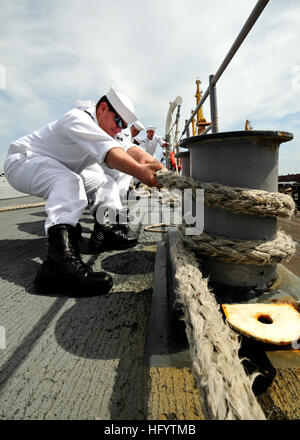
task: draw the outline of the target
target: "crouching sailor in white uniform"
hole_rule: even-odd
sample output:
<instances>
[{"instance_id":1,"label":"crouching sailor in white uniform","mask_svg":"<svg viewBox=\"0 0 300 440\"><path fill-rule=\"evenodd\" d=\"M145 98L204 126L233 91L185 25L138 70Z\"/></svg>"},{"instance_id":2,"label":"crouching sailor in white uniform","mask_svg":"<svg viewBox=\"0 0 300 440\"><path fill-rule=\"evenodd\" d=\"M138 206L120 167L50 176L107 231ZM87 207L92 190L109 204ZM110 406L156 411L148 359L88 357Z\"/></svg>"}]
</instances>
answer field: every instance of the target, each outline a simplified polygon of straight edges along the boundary
<instances>
[{"instance_id":1,"label":"crouching sailor in white uniform","mask_svg":"<svg viewBox=\"0 0 300 440\"><path fill-rule=\"evenodd\" d=\"M132 234L128 222L124 223L124 219L119 217L120 211L126 210L124 213L125 221L127 217L127 208L125 203L132 176L111 168L104 161L102 164L96 163L83 170L80 174L83 180L88 199L90 203L90 210L95 220L94 230L91 235L89 243L91 252L98 253L105 250L128 248L137 245L137 237ZM115 138L125 150L135 157L139 162L150 163L158 163L154 158L139 148L133 143L135 137L144 127L141 122L135 121L131 126L115 136ZM92 109L88 108L84 110L92 117ZM112 224L109 222L111 216L115 220ZM109 212L109 216L105 215Z\"/></svg>"},{"instance_id":2,"label":"crouching sailor in white uniform","mask_svg":"<svg viewBox=\"0 0 300 440\"><path fill-rule=\"evenodd\" d=\"M75 107L59 119L51 122L42 128L11 143L4 167L5 176L10 184L19 191L46 199L46 214L45 231L48 236L48 253L35 278L36 285L41 289L55 288L57 291L61 288L79 290L82 295L103 294L108 292L113 285L111 276L104 272L95 272L81 260L79 247L80 231L79 218L88 204L87 193L80 173L89 166L95 163L102 163L139 179L149 186L159 186L154 174L157 169L162 168L156 163L147 163L130 149L126 152L114 137L138 118L134 115L134 107L127 96L111 87L109 91L99 100L94 111L93 118L83 110ZM103 186L108 182L104 177Z\"/></svg>"}]
</instances>

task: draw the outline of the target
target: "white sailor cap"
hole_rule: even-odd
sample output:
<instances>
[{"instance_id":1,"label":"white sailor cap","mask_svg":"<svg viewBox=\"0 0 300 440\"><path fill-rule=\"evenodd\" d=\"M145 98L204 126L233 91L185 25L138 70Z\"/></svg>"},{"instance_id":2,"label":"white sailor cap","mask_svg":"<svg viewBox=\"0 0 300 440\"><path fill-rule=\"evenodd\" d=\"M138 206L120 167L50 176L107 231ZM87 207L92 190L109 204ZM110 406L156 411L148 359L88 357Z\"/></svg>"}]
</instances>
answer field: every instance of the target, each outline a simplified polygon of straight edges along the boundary
<instances>
[{"instance_id":1,"label":"white sailor cap","mask_svg":"<svg viewBox=\"0 0 300 440\"><path fill-rule=\"evenodd\" d=\"M136 120L133 124L133 125L137 130L141 131L145 129L144 125L138 120Z\"/></svg>"},{"instance_id":2,"label":"white sailor cap","mask_svg":"<svg viewBox=\"0 0 300 440\"><path fill-rule=\"evenodd\" d=\"M149 125L146 129L146 131L150 130L155 131L156 129L156 127L152 125Z\"/></svg>"},{"instance_id":3,"label":"white sailor cap","mask_svg":"<svg viewBox=\"0 0 300 440\"><path fill-rule=\"evenodd\" d=\"M137 118L134 113L134 107L131 101L125 94L121 92L116 90L112 85L109 90L105 95L112 106L121 117L127 124L130 124L137 120Z\"/></svg>"}]
</instances>

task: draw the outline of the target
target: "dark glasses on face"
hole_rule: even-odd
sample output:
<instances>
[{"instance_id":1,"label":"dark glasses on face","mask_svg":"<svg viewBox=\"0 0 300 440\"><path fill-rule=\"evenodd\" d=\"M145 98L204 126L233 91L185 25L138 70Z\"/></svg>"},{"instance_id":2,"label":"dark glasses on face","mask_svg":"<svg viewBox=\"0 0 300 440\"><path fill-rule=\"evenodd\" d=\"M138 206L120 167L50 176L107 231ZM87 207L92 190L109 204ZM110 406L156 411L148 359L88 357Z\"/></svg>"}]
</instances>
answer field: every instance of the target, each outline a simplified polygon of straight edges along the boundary
<instances>
[{"instance_id":1,"label":"dark glasses on face","mask_svg":"<svg viewBox=\"0 0 300 440\"><path fill-rule=\"evenodd\" d=\"M120 116L116 115L114 116L114 120L117 126L123 129L127 128L127 124L125 123L124 122L121 118Z\"/></svg>"},{"instance_id":2,"label":"dark glasses on face","mask_svg":"<svg viewBox=\"0 0 300 440\"><path fill-rule=\"evenodd\" d=\"M123 129L127 128L127 125L117 113L109 102L107 100L107 104L110 111L114 113L114 120L117 126Z\"/></svg>"}]
</instances>

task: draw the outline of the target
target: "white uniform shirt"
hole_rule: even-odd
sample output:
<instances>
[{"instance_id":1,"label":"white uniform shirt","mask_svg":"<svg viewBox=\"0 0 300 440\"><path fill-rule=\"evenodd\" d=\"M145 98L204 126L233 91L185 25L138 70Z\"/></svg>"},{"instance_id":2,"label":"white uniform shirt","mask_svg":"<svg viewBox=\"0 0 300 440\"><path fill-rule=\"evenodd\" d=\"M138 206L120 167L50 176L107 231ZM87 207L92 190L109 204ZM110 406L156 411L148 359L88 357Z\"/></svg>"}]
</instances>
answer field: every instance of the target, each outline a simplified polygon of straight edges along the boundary
<instances>
[{"instance_id":1,"label":"white uniform shirt","mask_svg":"<svg viewBox=\"0 0 300 440\"><path fill-rule=\"evenodd\" d=\"M126 151L130 148L134 146L131 133L130 128L128 127L116 135L114 139L118 141L119 145L118 146L123 148ZM115 179L119 178L121 175L125 175L122 172L115 169L110 168L104 161L101 165L101 166L105 173L108 174Z\"/></svg>"},{"instance_id":2,"label":"white uniform shirt","mask_svg":"<svg viewBox=\"0 0 300 440\"><path fill-rule=\"evenodd\" d=\"M129 127L128 127L115 136L115 139L120 142L120 143L125 150L126 152L131 146L132 148L133 144L131 132Z\"/></svg>"},{"instance_id":3,"label":"white uniform shirt","mask_svg":"<svg viewBox=\"0 0 300 440\"><path fill-rule=\"evenodd\" d=\"M27 150L42 156L48 156L57 160L76 173L80 173L83 169L96 162L103 163L109 150L116 147L120 147L120 143L109 135L99 127L96 115L96 108L94 106L86 109L91 115L87 114L83 109L75 108L71 110L59 119L51 122L42 128L26 136L20 138L10 144L9 153L20 152Z\"/></svg>"},{"instance_id":4,"label":"white uniform shirt","mask_svg":"<svg viewBox=\"0 0 300 440\"><path fill-rule=\"evenodd\" d=\"M142 148L151 155L154 156L158 142L160 145L161 146L165 144L165 142L163 138L159 136L154 134L153 139L151 140L147 139L149 138L147 137L141 141L140 146Z\"/></svg>"},{"instance_id":5,"label":"white uniform shirt","mask_svg":"<svg viewBox=\"0 0 300 440\"><path fill-rule=\"evenodd\" d=\"M116 141L117 140L119 140L123 147L126 151L133 146L137 146L140 144L141 140L139 137L132 137L131 131L129 127L125 129L120 133L115 136ZM133 142L135 141L138 143L137 144Z\"/></svg>"}]
</instances>

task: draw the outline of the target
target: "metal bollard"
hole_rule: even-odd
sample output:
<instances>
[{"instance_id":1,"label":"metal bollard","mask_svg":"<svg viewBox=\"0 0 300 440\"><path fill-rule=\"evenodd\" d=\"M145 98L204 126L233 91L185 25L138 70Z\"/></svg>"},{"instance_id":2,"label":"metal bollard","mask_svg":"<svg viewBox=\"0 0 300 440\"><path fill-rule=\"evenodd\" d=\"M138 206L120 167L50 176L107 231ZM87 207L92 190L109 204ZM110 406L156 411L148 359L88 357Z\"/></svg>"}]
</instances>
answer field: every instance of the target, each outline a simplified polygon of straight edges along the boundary
<instances>
[{"instance_id":1,"label":"metal bollard","mask_svg":"<svg viewBox=\"0 0 300 440\"><path fill-rule=\"evenodd\" d=\"M175 157L181 159L181 172L183 176L187 176L190 177L190 152L188 151L183 151L176 154L175 153Z\"/></svg>"},{"instance_id":2,"label":"metal bollard","mask_svg":"<svg viewBox=\"0 0 300 440\"><path fill-rule=\"evenodd\" d=\"M278 192L278 160L279 144L294 139L291 133L275 131L237 131L235 132L224 132L187 138L180 141L180 147L189 148L190 156L190 176L204 182L217 182L224 185L250 188L274 192ZM243 240L273 240L277 233L277 219L273 217L260 217L252 215L237 215L230 211L212 207L205 207L204 216L204 232L214 235ZM204 258L202 270L205 276L209 276L210 282L223 286L243 288L247 290L255 289L261 291L267 290L277 278L276 266L263 266L226 263L214 258Z\"/></svg>"}]
</instances>

